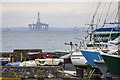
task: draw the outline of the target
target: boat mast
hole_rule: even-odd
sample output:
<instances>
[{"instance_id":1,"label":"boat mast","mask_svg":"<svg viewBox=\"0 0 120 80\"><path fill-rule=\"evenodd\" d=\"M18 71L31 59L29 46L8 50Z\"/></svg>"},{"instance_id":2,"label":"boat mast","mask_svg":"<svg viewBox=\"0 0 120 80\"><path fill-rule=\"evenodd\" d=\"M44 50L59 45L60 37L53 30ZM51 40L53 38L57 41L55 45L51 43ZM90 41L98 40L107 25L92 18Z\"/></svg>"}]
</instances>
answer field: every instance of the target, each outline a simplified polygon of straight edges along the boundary
<instances>
[{"instance_id":1,"label":"boat mast","mask_svg":"<svg viewBox=\"0 0 120 80\"><path fill-rule=\"evenodd\" d=\"M104 27L107 20L108 15L112 2L112 0L109 5L107 13L103 24L102 29Z\"/></svg>"},{"instance_id":2,"label":"boat mast","mask_svg":"<svg viewBox=\"0 0 120 80\"><path fill-rule=\"evenodd\" d=\"M89 34L90 36L90 42L92 39L92 35L94 31L94 25L97 25L95 24L94 24L94 20L98 11L98 10L100 6L101 2L98 2L97 9L96 7L95 12L93 16L90 24L89 24L91 28L91 33Z\"/></svg>"},{"instance_id":3,"label":"boat mast","mask_svg":"<svg viewBox=\"0 0 120 80\"><path fill-rule=\"evenodd\" d=\"M118 24L118 28L120 24L120 22L118 21L118 22L115 22L117 18L118 15L118 20L119 20L119 12L120 10L119 10L119 6L118 6L118 10L114 20L115 19L114 22L105 23L105 24L112 24L115 25L115 24ZM109 40L111 40L111 34L112 34L113 28L111 29L111 32L109 36ZM119 4L118 4L119 5Z\"/></svg>"}]
</instances>

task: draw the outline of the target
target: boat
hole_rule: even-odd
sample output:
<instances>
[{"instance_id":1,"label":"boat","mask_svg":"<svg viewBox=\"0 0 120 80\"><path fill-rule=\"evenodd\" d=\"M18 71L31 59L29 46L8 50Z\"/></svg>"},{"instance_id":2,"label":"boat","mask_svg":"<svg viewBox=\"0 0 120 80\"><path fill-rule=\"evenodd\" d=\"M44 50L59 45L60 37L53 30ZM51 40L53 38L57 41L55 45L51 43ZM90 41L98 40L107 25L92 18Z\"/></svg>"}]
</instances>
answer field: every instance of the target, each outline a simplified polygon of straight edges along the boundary
<instances>
[{"instance_id":1,"label":"boat","mask_svg":"<svg viewBox=\"0 0 120 80\"><path fill-rule=\"evenodd\" d=\"M38 59L27 61L25 61L19 64L21 65L18 66L39 66L37 65L43 66L47 66L58 65L62 65L60 64L64 63L64 59L52 59L48 58L46 59Z\"/></svg>"},{"instance_id":2,"label":"boat","mask_svg":"<svg viewBox=\"0 0 120 80\"><path fill-rule=\"evenodd\" d=\"M94 68L98 68L97 64L98 65L104 67L100 69L102 73L103 71L106 76L106 71L108 68L106 68L106 66L107 64L107 67L108 67L108 65L106 62L108 61L110 63L116 64L115 67L116 65L116 71L119 65L118 66L117 61L116 59L116 63L115 62L113 63L111 58L111 60L110 62L108 58L107 61L104 62L105 58L104 60L102 56L101 57L101 52L111 55L110 54L114 53L117 54L119 53L116 53L118 46L115 46L119 44L120 43L116 43L116 40L119 39L120 35L120 26L118 25L119 26L113 25L112 27L108 26L110 27L105 26L105 24L108 24L108 23L106 23L106 19L108 15L109 11L108 9L108 11L105 18L103 25L103 26L100 27L102 28L97 28L98 26L98 24L95 24L94 21L95 17L99 7L99 4L98 7L97 6L94 16L93 14L93 18L90 24L87 25L90 25L91 30L90 32L88 31L87 30L88 34L85 38L84 40L87 40L88 37L90 37L89 43L88 41L85 48L84 46L84 49L80 49L81 52L87 61L90 66ZM96 25L96 28L94 28L94 25ZM116 23L110 23L110 24L114 24ZM109 66L111 66L113 65L109 64ZM119 21L117 24L120 24ZM106 55L102 55L105 56L106 59ZM104 72L102 69L103 69L105 70ZM109 7L110 9L111 4ZM106 64L106 65L104 65L105 62ZM120 72L119 69L118 71ZM120 61L118 62L119 63Z\"/></svg>"},{"instance_id":3,"label":"boat","mask_svg":"<svg viewBox=\"0 0 120 80\"><path fill-rule=\"evenodd\" d=\"M21 65L18 66L37 66L37 63L36 65L35 60L31 60L29 61L25 61L19 64Z\"/></svg>"},{"instance_id":4,"label":"boat","mask_svg":"<svg viewBox=\"0 0 120 80\"><path fill-rule=\"evenodd\" d=\"M42 55L44 59L45 58L59 58L64 59L66 63L71 63L71 58L70 60L71 54L75 51L73 50L56 50L54 54L44 54Z\"/></svg>"},{"instance_id":5,"label":"boat","mask_svg":"<svg viewBox=\"0 0 120 80\"><path fill-rule=\"evenodd\" d=\"M33 60L39 57L41 57L41 53L39 52L30 52L27 54L29 57L29 58L33 59Z\"/></svg>"},{"instance_id":6,"label":"boat","mask_svg":"<svg viewBox=\"0 0 120 80\"><path fill-rule=\"evenodd\" d=\"M6 66L19 66L21 62L16 62L12 63L8 63L4 65Z\"/></svg>"},{"instance_id":7,"label":"boat","mask_svg":"<svg viewBox=\"0 0 120 80\"><path fill-rule=\"evenodd\" d=\"M95 62L94 64L94 59L98 60L102 59L100 60L103 60L102 56L100 55L99 50L103 50L101 51L108 53L106 52L112 53L116 51L118 47L117 47L113 44L116 44L118 39L119 39L120 33L120 27L111 27L109 28L100 28L96 29L92 32L95 32L92 34L93 38L93 39L89 41L86 45L87 45L87 48L82 50L83 49L79 50L79 51L78 53L74 52L71 56L71 60L73 65L75 66L79 66L77 65L81 66L82 65L80 64L85 65L87 64L83 64L83 63L80 59L81 57L84 61L86 59L91 66L96 66ZM94 53L96 53L97 51L98 53L94 55ZM85 58L85 59L82 57L80 56L84 56ZM82 51L82 55L81 53ZM91 56L92 54L92 58ZM79 59L79 63L78 61Z\"/></svg>"},{"instance_id":8,"label":"boat","mask_svg":"<svg viewBox=\"0 0 120 80\"><path fill-rule=\"evenodd\" d=\"M2 57L0 58L1 64L1 65L5 65L5 64L9 63L10 59L11 58Z\"/></svg>"},{"instance_id":9,"label":"boat","mask_svg":"<svg viewBox=\"0 0 120 80\"><path fill-rule=\"evenodd\" d=\"M35 59L35 63L41 65L49 65L47 66L56 65L62 65L60 64L64 63L64 59Z\"/></svg>"},{"instance_id":10,"label":"boat","mask_svg":"<svg viewBox=\"0 0 120 80\"><path fill-rule=\"evenodd\" d=\"M72 64L76 67L82 67L84 68L90 65L87 64L87 61L80 51L75 51L77 52L73 52L71 56L71 60Z\"/></svg>"},{"instance_id":11,"label":"boat","mask_svg":"<svg viewBox=\"0 0 120 80\"><path fill-rule=\"evenodd\" d=\"M34 53L36 52L32 53L29 53L29 55L33 58L37 57L36 58L36 59L28 61L25 61L20 64L20 66L31 66L44 65L49 65L47 66L55 65L59 65L63 64L65 59L69 59L71 55L71 54L70 50L66 51L56 51L55 54L47 54L49 53L45 54L42 54L40 55L40 53ZM42 58L40 59L37 58L41 58L39 57L42 55Z\"/></svg>"},{"instance_id":12,"label":"boat","mask_svg":"<svg viewBox=\"0 0 120 80\"><path fill-rule=\"evenodd\" d=\"M108 41L109 44L108 45L109 52L106 53L102 51L100 51L100 53L102 56L106 64L108 69L109 69L111 75L112 73L112 76L120 76L120 68L119 70L120 64L120 35L119 37L112 41Z\"/></svg>"},{"instance_id":13,"label":"boat","mask_svg":"<svg viewBox=\"0 0 120 80\"><path fill-rule=\"evenodd\" d=\"M60 54L70 54L68 53L72 50L56 50L55 53Z\"/></svg>"}]
</instances>

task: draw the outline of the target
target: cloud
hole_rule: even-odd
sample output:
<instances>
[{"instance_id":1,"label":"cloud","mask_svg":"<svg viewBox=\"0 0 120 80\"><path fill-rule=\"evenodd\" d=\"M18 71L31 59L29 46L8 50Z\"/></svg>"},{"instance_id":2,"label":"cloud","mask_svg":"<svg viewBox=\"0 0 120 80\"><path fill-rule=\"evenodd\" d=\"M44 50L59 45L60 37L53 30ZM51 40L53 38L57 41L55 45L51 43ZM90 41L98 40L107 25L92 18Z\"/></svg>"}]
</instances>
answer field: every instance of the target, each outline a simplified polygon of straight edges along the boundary
<instances>
[{"instance_id":1,"label":"cloud","mask_svg":"<svg viewBox=\"0 0 120 80\"><path fill-rule=\"evenodd\" d=\"M55 2L41 2L37 3L25 2L4 2L2 8L3 16L2 14L3 20L3 27L19 27L23 26L28 27L28 24L31 23L35 23L37 18L37 12L40 11L41 19L42 22L49 23L51 27L64 26L69 27L80 26L84 26L85 23L86 25L86 20L91 19L87 17L89 17L94 14L97 4L96 2L92 3L93 2L77 2L79 3L74 2L70 3L71 2L59 2L61 3ZM103 10L104 4L103 2L98 11L99 15ZM112 6L110 14L117 5L116 6L114 5L118 3L114 3L113 2L114 6ZM105 14L108 8L107 4L106 6L104 11L104 15ZM90 16L90 12L91 10L91 14ZM108 4L110 3L106 3Z\"/></svg>"},{"instance_id":2,"label":"cloud","mask_svg":"<svg viewBox=\"0 0 120 80\"><path fill-rule=\"evenodd\" d=\"M43 13L57 13L72 12L76 12L78 9L80 14L80 10L82 14L83 12L84 14L84 10L86 12L85 8L87 8L82 5L87 4L89 3L53 3L55 2L51 3L26 3L20 2L22 3L17 3L13 2L15 3L3 3L3 12L10 12L19 11L28 12L32 12L39 11ZM88 5L87 9L91 8L90 7L90 5Z\"/></svg>"}]
</instances>

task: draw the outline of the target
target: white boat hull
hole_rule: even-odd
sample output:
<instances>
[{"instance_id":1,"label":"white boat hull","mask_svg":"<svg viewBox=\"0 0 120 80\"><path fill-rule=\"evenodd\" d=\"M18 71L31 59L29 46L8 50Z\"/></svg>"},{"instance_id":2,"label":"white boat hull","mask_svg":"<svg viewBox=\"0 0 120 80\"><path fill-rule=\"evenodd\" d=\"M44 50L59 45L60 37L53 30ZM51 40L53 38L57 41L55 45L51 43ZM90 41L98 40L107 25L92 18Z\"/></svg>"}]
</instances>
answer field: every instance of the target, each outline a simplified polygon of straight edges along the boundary
<instances>
[{"instance_id":1,"label":"white boat hull","mask_svg":"<svg viewBox=\"0 0 120 80\"><path fill-rule=\"evenodd\" d=\"M35 63L41 65L59 65L60 63L64 63L64 59L38 59L40 60L36 59L35 58Z\"/></svg>"},{"instance_id":2,"label":"white boat hull","mask_svg":"<svg viewBox=\"0 0 120 80\"><path fill-rule=\"evenodd\" d=\"M71 56L71 61L74 66L78 67L82 66L86 66L87 61L84 56L83 56L81 52L74 52Z\"/></svg>"}]
</instances>

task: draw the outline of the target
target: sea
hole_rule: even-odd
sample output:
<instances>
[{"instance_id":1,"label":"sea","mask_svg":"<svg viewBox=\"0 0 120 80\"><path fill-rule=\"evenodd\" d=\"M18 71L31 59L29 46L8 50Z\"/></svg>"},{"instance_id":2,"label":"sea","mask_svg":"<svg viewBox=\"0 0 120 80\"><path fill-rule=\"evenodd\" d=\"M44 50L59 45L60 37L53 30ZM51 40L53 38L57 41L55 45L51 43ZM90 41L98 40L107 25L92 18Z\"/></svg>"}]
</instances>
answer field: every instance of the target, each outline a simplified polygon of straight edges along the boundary
<instances>
[{"instance_id":1,"label":"sea","mask_svg":"<svg viewBox=\"0 0 120 80\"><path fill-rule=\"evenodd\" d=\"M76 37L81 39L85 39L83 38L88 34L84 31L87 30L82 28L80 29L79 30L79 31L70 30L72 31L66 30L65 31L63 30L64 31L60 30L62 31L57 30L49 31L29 31L19 30L21 31L13 30L2 30L2 47L1 52L11 52L15 49L42 49L43 52L52 52L58 50L66 50L70 49L70 46L69 45L65 45L64 43L68 43L72 42L73 44L77 44L79 45L81 40L76 39ZM74 46L73 48L75 48Z\"/></svg>"}]
</instances>

